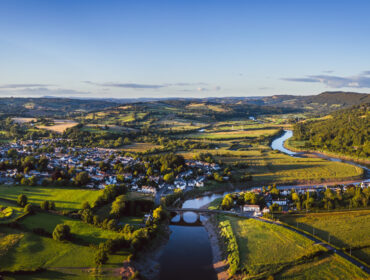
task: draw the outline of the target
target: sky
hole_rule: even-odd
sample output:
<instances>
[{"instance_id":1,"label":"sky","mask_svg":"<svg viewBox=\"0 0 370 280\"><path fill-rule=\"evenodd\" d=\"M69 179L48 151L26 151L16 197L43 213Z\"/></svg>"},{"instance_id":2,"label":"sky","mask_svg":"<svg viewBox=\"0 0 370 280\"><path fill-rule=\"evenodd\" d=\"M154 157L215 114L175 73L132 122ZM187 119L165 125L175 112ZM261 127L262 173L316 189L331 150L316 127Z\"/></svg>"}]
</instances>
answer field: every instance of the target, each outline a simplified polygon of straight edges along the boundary
<instances>
[{"instance_id":1,"label":"sky","mask_svg":"<svg viewBox=\"0 0 370 280\"><path fill-rule=\"evenodd\" d=\"M266 0L221 1L213 0L160 1L128 0L115 1L47 0L0 0L0 97L11 96L25 96L29 97L50 96L94 98L137 98L253 96L267 96L279 94L309 95L327 91L341 91L370 92L370 1L296 0L292 1Z\"/></svg>"}]
</instances>

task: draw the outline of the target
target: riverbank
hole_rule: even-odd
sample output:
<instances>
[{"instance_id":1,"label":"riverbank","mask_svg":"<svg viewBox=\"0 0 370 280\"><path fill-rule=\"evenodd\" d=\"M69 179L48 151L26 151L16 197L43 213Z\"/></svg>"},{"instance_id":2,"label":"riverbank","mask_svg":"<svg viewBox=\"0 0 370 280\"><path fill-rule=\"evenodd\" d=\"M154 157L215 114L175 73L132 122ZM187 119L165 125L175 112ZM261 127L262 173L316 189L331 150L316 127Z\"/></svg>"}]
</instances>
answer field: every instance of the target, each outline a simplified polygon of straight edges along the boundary
<instances>
[{"instance_id":1,"label":"riverbank","mask_svg":"<svg viewBox=\"0 0 370 280\"><path fill-rule=\"evenodd\" d=\"M164 234L159 234L158 236L151 245L145 252L139 254L131 264L141 273L139 274L145 278L143 279L160 280L160 258L162 254L163 250L167 243L169 239L170 231L168 224L166 224L163 229Z\"/></svg>"},{"instance_id":2,"label":"riverbank","mask_svg":"<svg viewBox=\"0 0 370 280\"><path fill-rule=\"evenodd\" d=\"M370 166L370 161L363 158L356 158L327 151L320 150L300 149L296 147L293 147L289 142L289 140L283 142L283 147L290 150L294 152L304 153L305 156L311 156L315 157L315 155L315 154L319 154L316 157L320 157L319 155L326 157L331 157L347 161L352 161L360 164L364 164L368 169Z\"/></svg>"},{"instance_id":3,"label":"riverbank","mask_svg":"<svg viewBox=\"0 0 370 280\"><path fill-rule=\"evenodd\" d=\"M218 229L217 224L214 220L213 216L209 216L208 218L203 221L202 222L203 225L208 234L210 243L211 244L212 254L212 259L213 267L216 273L217 277L218 280L225 280L229 279L229 275L227 271L228 267L228 265L227 260L222 256L224 255L222 250L220 244L218 233Z\"/></svg>"}]
</instances>

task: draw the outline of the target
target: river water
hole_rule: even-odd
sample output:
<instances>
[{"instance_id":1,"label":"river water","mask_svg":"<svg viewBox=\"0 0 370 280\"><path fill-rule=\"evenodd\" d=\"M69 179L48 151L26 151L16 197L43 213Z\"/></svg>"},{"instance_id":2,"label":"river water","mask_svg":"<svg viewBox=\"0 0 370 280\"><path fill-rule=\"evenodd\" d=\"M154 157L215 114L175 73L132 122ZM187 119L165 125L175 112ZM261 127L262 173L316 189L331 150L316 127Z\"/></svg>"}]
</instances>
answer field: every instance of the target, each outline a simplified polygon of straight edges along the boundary
<instances>
[{"instance_id":1,"label":"river water","mask_svg":"<svg viewBox=\"0 0 370 280\"><path fill-rule=\"evenodd\" d=\"M168 242L164 248L160 260L160 279L163 280L198 280L218 279L212 265L212 256L211 245L206 230L202 225L194 226L170 225L171 234ZM193 199L187 200L182 205L183 208L199 208L211 202L215 199L223 196L230 192L225 192L221 194L214 194ZM293 135L292 131L286 130L282 135L271 143L271 148L280 151L289 155L299 157L301 153L292 152L284 147L284 142ZM183 220L188 223L192 223L197 220L197 214L190 212L183 213ZM365 181L369 181L369 169L364 166L348 161L343 161L364 168L367 172ZM316 155L328 160L338 161L342 161L338 159L316 154ZM176 223L182 218L178 215L171 220ZM299 188L302 186L288 186L291 188ZM200 215L200 219L206 219L206 218ZM234 190L235 193L241 190Z\"/></svg>"}]
</instances>

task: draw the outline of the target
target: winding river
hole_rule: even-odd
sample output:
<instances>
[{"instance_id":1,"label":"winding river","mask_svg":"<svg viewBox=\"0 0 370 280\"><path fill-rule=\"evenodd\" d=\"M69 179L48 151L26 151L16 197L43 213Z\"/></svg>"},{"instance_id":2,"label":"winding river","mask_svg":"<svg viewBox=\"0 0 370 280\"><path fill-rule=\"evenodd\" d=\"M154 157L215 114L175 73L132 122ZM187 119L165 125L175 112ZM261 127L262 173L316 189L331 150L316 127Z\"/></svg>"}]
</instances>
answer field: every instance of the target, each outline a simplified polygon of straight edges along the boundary
<instances>
[{"instance_id":1,"label":"winding river","mask_svg":"<svg viewBox=\"0 0 370 280\"><path fill-rule=\"evenodd\" d=\"M163 249L160 259L160 279L164 280L203 279L201 280L214 279L218 279L212 265L212 255L211 246L207 232L203 226L200 224L195 226L177 225L170 225L171 234L168 242ZM284 147L284 142L293 135L292 131L287 130L280 136L271 142L271 149L278 150L291 156L301 157L303 153L297 153L289 150ZM214 194L187 200L182 205L183 208L199 208L211 202L215 199L223 196L230 192L226 192L222 194ZM369 176L370 170L366 167L353 162L338 159L318 154L314 154L327 160L340 161L352 164L366 169L366 179L362 181L370 181ZM197 220L197 214L190 212L183 213L183 220L185 223L192 223ZM179 222L182 218L178 215L172 218L173 223ZM302 186L288 186L291 188L299 188ZM206 219L206 217L200 216L200 219Z\"/></svg>"}]
</instances>

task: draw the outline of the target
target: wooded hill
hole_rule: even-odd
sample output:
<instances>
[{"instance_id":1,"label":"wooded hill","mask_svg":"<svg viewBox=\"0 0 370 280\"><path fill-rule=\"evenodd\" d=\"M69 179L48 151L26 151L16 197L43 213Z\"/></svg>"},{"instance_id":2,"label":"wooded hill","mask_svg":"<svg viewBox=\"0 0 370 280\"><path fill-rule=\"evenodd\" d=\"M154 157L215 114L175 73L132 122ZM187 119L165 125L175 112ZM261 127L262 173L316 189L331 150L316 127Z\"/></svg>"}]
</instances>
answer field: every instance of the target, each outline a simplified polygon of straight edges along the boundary
<instances>
[{"instance_id":1,"label":"wooded hill","mask_svg":"<svg viewBox=\"0 0 370 280\"><path fill-rule=\"evenodd\" d=\"M297 123L294 128L294 140L306 141L304 147L317 150L325 150L346 155L368 158L370 157L370 103L360 105L347 109L337 111L331 114L330 117L317 121L310 121Z\"/></svg>"}]
</instances>

